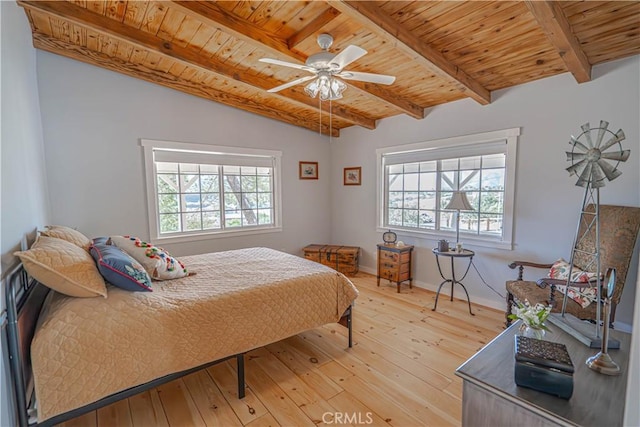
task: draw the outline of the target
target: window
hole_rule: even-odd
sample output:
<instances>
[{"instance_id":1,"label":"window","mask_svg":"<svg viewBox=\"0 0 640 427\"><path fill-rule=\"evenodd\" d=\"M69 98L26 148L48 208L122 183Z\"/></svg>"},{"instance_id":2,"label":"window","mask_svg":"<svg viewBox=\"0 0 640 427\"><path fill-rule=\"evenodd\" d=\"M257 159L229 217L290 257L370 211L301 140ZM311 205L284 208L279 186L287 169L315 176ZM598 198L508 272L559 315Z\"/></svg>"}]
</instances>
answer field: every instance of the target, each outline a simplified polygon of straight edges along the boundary
<instances>
[{"instance_id":1,"label":"window","mask_svg":"<svg viewBox=\"0 0 640 427\"><path fill-rule=\"evenodd\" d=\"M512 222L516 147L519 128L382 149L378 151L379 179L380 185L379 198L379 230L392 229L415 235L446 237L453 236L456 228L455 212L445 209L455 191L464 191L474 211L460 213L460 233L464 240L472 243L511 248Z\"/></svg>"},{"instance_id":2,"label":"window","mask_svg":"<svg viewBox=\"0 0 640 427\"><path fill-rule=\"evenodd\" d=\"M280 229L279 174L281 152L276 151L223 147L162 141L141 140L144 148L151 234L155 239L180 238L187 236L191 239L239 233L275 231Z\"/></svg>"}]
</instances>

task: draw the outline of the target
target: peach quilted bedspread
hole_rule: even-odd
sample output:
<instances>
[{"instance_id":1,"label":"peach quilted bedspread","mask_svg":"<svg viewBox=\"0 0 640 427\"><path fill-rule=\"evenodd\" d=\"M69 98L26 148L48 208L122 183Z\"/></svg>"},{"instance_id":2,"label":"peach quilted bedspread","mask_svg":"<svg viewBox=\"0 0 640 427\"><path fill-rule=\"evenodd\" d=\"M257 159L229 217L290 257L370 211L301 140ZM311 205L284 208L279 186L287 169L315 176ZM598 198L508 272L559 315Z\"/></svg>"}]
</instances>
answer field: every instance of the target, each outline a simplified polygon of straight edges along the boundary
<instances>
[{"instance_id":1,"label":"peach quilted bedspread","mask_svg":"<svg viewBox=\"0 0 640 427\"><path fill-rule=\"evenodd\" d=\"M325 266L302 258L265 248L252 248L184 257L183 261L193 276L164 282L154 282L154 292L130 292L109 286L108 298L74 298L55 293L43 313L31 348L39 421L91 403L109 395L163 376L266 345L320 325L337 321L358 295L356 288L345 276Z\"/></svg>"}]
</instances>

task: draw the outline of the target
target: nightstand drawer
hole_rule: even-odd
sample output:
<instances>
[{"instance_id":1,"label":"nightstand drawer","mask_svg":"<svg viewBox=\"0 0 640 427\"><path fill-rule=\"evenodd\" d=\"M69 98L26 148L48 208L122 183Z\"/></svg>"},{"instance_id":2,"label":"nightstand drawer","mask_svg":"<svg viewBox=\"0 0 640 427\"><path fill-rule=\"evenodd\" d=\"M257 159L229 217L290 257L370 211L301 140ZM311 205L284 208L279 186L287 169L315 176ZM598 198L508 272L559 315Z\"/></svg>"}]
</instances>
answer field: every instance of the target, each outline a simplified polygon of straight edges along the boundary
<instances>
[{"instance_id":1,"label":"nightstand drawer","mask_svg":"<svg viewBox=\"0 0 640 427\"><path fill-rule=\"evenodd\" d=\"M379 276L382 278L387 279L393 281L398 281L398 273L396 269L385 268L381 267L379 272Z\"/></svg>"},{"instance_id":2,"label":"nightstand drawer","mask_svg":"<svg viewBox=\"0 0 640 427\"><path fill-rule=\"evenodd\" d=\"M380 260L384 262L384 261L393 263L397 263L399 259L400 258L398 253L396 253L388 251L381 251L380 254Z\"/></svg>"}]
</instances>

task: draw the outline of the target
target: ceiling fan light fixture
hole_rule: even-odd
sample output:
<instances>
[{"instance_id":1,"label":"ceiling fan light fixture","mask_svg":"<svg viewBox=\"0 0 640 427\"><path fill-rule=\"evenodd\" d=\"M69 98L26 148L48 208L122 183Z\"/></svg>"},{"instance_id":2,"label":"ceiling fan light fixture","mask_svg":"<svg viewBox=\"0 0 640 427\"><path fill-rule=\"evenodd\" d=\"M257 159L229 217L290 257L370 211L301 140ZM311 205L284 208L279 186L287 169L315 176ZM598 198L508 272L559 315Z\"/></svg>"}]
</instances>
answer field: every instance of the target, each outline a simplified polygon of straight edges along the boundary
<instances>
[{"instance_id":1,"label":"ceiling fan light fixture","mask_svg":"<svg viewBox=\"0 0 640 427\"><path fill-rule=\"evenodd\" d=\"M342 99L342 94L347 87L347 85L339 79L332 76L320 74L318 78L307 84L304 88L305 93L311 97L314 98L319 95L321 101Z\"/></svg>"}]
</instances>

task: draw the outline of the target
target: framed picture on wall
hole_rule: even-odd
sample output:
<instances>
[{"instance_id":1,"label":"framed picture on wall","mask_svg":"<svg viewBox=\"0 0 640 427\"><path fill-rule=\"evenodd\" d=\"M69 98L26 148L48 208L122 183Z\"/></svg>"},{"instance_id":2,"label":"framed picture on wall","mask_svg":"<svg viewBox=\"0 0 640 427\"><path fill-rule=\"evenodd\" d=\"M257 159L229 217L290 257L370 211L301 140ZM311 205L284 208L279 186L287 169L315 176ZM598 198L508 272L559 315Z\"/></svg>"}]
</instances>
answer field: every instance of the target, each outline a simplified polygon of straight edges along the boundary
<instances>
[{"instance_id":1,"label":"framed picture on wall","mask_svg":"<svg viewBox=\"0 0 640 427\"><path fill-rule=\"evenodd\" d=\"M344 169L344 185L361 185L361 167L349 167Z\"/></svg>"},{"instance_id":2,"label":"framed picture on wall","mask_svg":"<svg viewBox=\"0 0 640 427\"><path fill-rule=\"evenodd\" d=\"M318 179L318 162L299 161L299 179Z\"/></svg>"}]
</instances>

